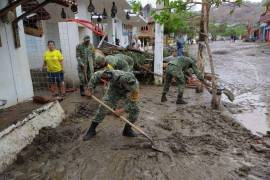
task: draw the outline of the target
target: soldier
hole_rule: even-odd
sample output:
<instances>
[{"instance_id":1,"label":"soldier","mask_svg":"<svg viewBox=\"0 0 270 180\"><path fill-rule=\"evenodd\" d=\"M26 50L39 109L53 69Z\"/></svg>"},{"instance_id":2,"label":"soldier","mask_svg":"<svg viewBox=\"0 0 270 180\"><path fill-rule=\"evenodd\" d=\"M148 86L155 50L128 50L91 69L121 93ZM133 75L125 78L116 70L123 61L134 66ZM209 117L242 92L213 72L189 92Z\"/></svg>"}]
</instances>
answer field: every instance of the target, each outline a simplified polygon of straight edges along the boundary
<instances>
[{"instance_id":1,"label":"soldier","mask_svg":"<svg viewBox=\"0 0 270 180\"><path fill-rule=\"evenodd\" d=\"M178 90L178 94L176 104L187 104L183 99L183 95L185 87L186 81L185 74L189 73L189 69L192 69L195 75L197 76L199 80L203 81L204 80L202 74L199 72L195 63L191 58L184 56L180 57L178 57L174 60L170 61L167 68L166 73L165 81L162 95L161 102L163 102L167 101L166 95L169 90L172 80L174 77L176 79L176 83Z\"/></svg>"},{"instance_id":2,"label":"soldier","mask_svg":"<svg viewBox=\"0 0 270 180\"><path fill-rule=\"evenodd\" d=\"M93 45L90 42L90 38L89 36L85 36L84 38L84 42L80 44L76 47L76 55L78 63L78 74L80 81L80 92L81 96L83 96L85 95L84 90L84 86L87 85L88 82L94 72L94 67L93 62L95 58L95 53Z\"/></svg>"},{"instance_id":3,"label":"soldier","mask_svg":"<svg viewBox=\"0 0 270 180\"><path fill-rule=\"evenodd\" d=\"M133 57L132 59L130 56L123 54L118 53L120 54L116 54L113 56L120 57L122 59L123 59L127 62L129 66L129 70L127 71L133 71L134 63Z\"/></svg>"},{"instance_id":4,"label":"soldier","mask_svg":"<svg viewBox=\"0 0 270 180\"><path fill-rule=\"evenodd\" d=\"M117 102L121 99L125 99L125 104L124 108L122 108L115 110L116 114L120 116L123 112L127 112L129 114L128 118L130 122L135 123L139 115L138 100L139 102L139 81L135 78L134 73L117 70L106 70L104 71L98 71L94 74L89 82L88 86L88 90L86 92L86 96L91 96L93 91L98 83L102 80L108 81L109 83L108 88L103 98L103 100L106 104L115 109L117 105ZM96 135L96 128L102 121L105 117L108 112L107 109L100 105L95 116L94 117L91 125L87 133L82 140L88 140ZM136 137L136 135L131 128L130 124L126 124L123 131L122 135L129 137Z\"/></svg>"},{"instance_id":5,"label":"soldier","mask_svg":"<svg viewBox=\"0 0 270 180\"><path fill-rule=\"evenodd\" d=\"M96 66L100 69L101 68L107 67L107 69L112 69L125 71L127 72L132 70L133 69L133 65L132 64L132 69L129 65L128 61L130 61L130 59L133 61L131 57L125 55L121 55L120 54L116 55L110 55L105 57L105 58L101 56L98 56L95 61Z\"/></svg>"}]
</instances>

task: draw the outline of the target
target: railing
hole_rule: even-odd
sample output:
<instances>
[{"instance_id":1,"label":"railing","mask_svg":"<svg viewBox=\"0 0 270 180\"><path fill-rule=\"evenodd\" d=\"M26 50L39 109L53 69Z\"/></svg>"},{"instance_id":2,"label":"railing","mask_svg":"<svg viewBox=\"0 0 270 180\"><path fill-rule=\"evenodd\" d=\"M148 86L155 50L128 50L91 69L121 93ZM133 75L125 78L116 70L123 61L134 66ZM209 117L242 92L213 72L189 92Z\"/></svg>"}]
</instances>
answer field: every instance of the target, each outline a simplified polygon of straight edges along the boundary
<instances>
[{"instance_id":1,"label":"railing","mask_svg":"<svg viewBox=\"0 0 270 180\"><path fill-rule=\"evenodd\" d=\"M265 15L260 17L260 22L264 22L265 23L270 22L270 14Z\"/></svg>"}]
</instances>

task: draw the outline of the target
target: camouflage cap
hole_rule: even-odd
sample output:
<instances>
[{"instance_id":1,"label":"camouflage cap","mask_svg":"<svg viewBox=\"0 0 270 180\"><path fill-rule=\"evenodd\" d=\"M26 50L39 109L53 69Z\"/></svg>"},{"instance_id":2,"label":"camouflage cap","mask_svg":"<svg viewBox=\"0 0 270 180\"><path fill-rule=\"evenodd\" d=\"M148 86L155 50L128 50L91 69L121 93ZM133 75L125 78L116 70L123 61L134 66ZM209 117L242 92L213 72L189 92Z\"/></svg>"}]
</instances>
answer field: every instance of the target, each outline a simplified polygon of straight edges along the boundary
<instances>
[{"instance_id":1,"label":"camouflage cap","mask_svg":"<svg viewBox=\"0 0 270 180\"><path fill-rule=\"evenodd\" d=\"M90 36L86 35L88 36L85 36L83 40L86 41L90 41Z\"/></svg>"},{"instance_id":2,"label":"camouflage cap","mask_svg":"<svg viewBox=\"0 0 270 180\"><path fill-rule=\"evenodd\" d=\"M132 91L138 88L139 83L138 82L136 78L133 73L127 72L125 72L125 74L121 76L120 75L119 82L123 83L127 83L127 90Z\"/></svg>"},{"instance_id":3,"label":"camouflage cap","mask_svg":"<svg viewBox=\"0 0 270 180\"><path fill-rule=\"evenodd\" d=\"M105 63L105 57L101 56L96 56L95 59L95 63L97 64L101 64Z\"/></svg>"}]
</instances>

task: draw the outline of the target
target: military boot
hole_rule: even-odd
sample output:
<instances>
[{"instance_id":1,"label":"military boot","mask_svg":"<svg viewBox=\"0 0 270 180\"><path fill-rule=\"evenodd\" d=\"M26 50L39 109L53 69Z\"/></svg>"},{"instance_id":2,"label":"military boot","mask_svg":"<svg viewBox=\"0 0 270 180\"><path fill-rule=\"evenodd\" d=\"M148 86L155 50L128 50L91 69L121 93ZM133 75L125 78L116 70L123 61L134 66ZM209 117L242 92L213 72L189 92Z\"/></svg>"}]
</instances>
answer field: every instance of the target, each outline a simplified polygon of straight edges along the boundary
<instances>
[{"instance_id":1,"label":"military boot","mask_svg":"<svg viewBox=\"0 0 270 180\"><path fill-rule=\"evenodd\" d=\"M166 102L167 100L166 95L167 94L163 93L161 98L161 102Z\"/></svg>"},{"instance_id":2,"label":"military boot","mask_svg":"<svg viewBox=\"0 0 270 180\"><path fill-rule=\"evenodd\" d=\"M137 137L137 136L134 132L129 124L126 124L123 131L122 135L128 137Z\"/></svg>"},{"instance_id":3,"label":"military boot","mask_svg":"<svg viewBox=\"0 0 270 180\"><path fill-rule=\"evenodd\" d=\"M183 96L182 95L178 95L177 98L176 104L186 104L188 103L183 100Z\"/></svg>"},{"instance_id":4,"label":"military boot","mask_svg":"<svg viewBox=\"0 0 270 180\"><path fill-rule=\"evenodd\" d=\"M84 90L84 86L82 85L80 85L80 94L81 96L85 96Z\"/></svg>"},{"instance_id":5,"label":"military boot","mask_svg":"<svg viewBox=\"0 0 270 180\"><path fill-rule=\"evenodd\" d=\"M99 123L95 122L92 122L92 123L89 129L88 128L87 134L83 137L83 141L85 141L89 140L95 136L96 134L96 127L97 127Z\"/></svg>"}]
</instances>

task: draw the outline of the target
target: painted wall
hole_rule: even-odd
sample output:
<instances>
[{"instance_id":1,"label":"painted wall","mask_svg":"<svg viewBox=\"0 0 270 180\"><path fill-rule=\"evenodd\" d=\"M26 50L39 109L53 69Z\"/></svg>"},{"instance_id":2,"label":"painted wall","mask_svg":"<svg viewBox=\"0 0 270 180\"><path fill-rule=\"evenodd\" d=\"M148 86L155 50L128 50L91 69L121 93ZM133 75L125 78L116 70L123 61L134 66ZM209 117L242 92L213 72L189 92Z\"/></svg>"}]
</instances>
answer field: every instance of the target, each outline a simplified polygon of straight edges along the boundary
<instances>
[{"instance_id":1,"label":"painted wall","mask_svg":"<svg viewBox=\"0 0 270 180\"><path fill-rule=\"evenodd\" d=\"M119 19L117 19L116 24L116 39L117 37L120 41L120 46L125 47L127 47L129 45L128 34L124 34L125 29L124 29L122 21Z\"/></svg>"},{"instance_id":2,"label":"painted wall","mask_svg":"<svg viewBox=\"0 0 270 180\"><path fill-rule=\"evenodd\" d=\"M62 23L47 21L43 21L44 33L42 37L37 37L26 35L26 39L27 53L31 69L41 68L43 64L43 55L47 48L47 41L51 40L55 41L56 48L60 50L63 53L64 61L65 79L66 83L72 87L76 85L78 80L77 77L77 63L75 54L75 50L76 46L79 42L79 37L78 28L77 24L72 23L60 22Z\"/></svg>"},{"instance_id":3,"label":"painted wall","mask_svg":"<svg viewBox=\"0 0 270 180\"><path fill-rule=\"evenodd\" d=\"M115 21L114 19L110 18L108 20L107 18L107 23L104 27L106 28L104 30L108 36L108 42L112 44L115 44L116 32L116 23L114 23Z\"/></svg>"},{"instance_id":4,"label":"painted wall","mask_svg":"<svg viewBox=\"0 0 270 180\"><path fill-rule=\"evenodd\" d=\"M62 53L64 57L65 80L68 86L75 87L79 82L77 70L76 48L76 47L79 43L79 34L78 25L75 23L60 22L59 25L60 41Z\"/></svg>"},{"instance_id":5,"label":"painted wall","mask_svg":"<svg viewBox=\"0 0 270 180\"><path fill-rule=\"evenodd\" d=\"M21 21L19 24L19 30L21 45L21 47L16 49L14 46L14 40L11 25L0 22L0 32L2 43L2 47L0 47L0 60L1 64L0 69L0 99L5 99L9 102L5 107L11 106L23 101L29 99L33 96L33 89L31 80L29 63L27 58L27 54L25 40L24 30ZM0 8L3 8L5 5L4 1L0 1ZM21 10L20 8L17 8L17 13L20 14Z\"/></svg>"},{"instance_id":6,"label":"painted wall","mask_svg":"<svg viewBox=\"0 0 270 180\"><path fill-rule=\"evenodd\" d=\"M90 20L91 19L90 14L87 9L87 8L89 4L86 3L90 3L85 1L80 1L78 4L78 14L77 14L74 16L78 19ZM80 36L80 42L82 42L84 36L89 35L91 39L91 43L93 43L93 32L86 28L82 27L82 29L80 29L79 38Z\"/></svg>"},{"instance_id":7,"label":"painted wall","mask_svg":"<svg viewBox=\"0 0 270 180\"><path fill-rule=\"evenodd\" d=\"M26 34L25 36L26 40L26 46L28 58L31 70L32 69L41 68L43 63L43 54L46 49L45 40L44 36L40 37L36 37L29 35Z\"/></svg>"},{"instance_id":8,"label":"painted wall","mask_svg":"<svg viewBox=\"0 0 270 180\"><path fill-rule=\"evenodd\" d=\"M26 40L26 44L28 57L31 69L41 68L43 64L43 55L44 53L47 49L47 43L50 39L51 40L55 41L56 48L60 50L61 50L58 23L56 22L43 21L42 23L44 32L42 37L37 37L25 34Z\"/></svg>"}]
</instances>

